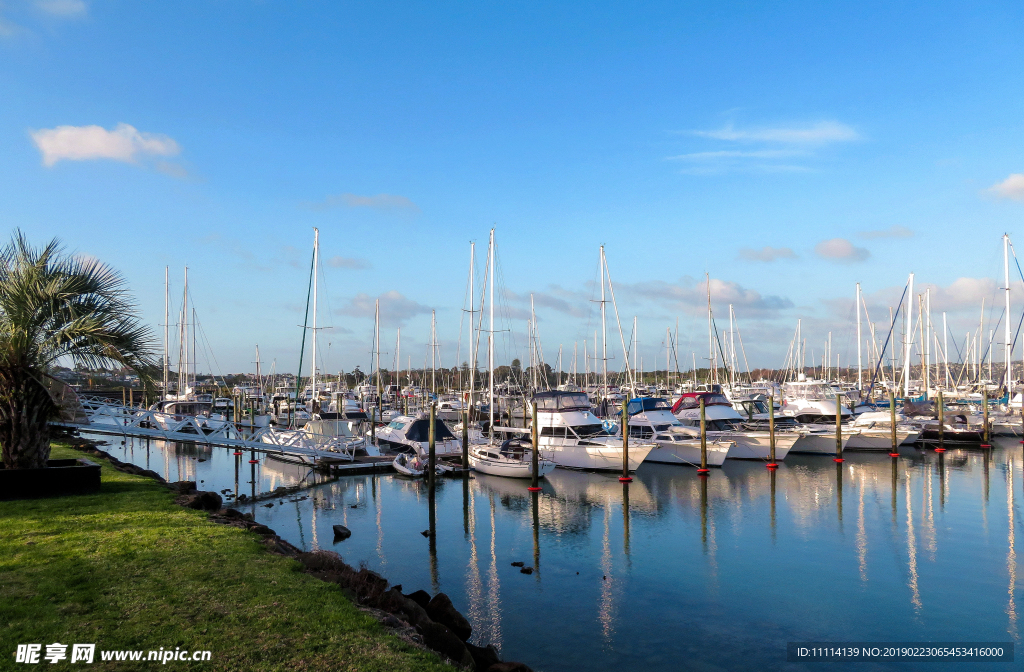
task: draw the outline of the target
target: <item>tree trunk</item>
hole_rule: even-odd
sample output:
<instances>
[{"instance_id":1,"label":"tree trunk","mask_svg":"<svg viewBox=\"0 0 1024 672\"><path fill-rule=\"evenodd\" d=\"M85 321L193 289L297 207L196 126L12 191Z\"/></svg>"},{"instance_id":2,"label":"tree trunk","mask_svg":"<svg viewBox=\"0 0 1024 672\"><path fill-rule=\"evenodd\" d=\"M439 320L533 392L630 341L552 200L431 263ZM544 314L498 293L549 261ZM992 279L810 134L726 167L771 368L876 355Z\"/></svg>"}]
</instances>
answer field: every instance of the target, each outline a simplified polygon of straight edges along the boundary
<instances>
[{"instance_id":1,"label":"tree trunk","mask_svg":"<svg viewBox=\"0 0 1024 672\"><path fill-rule=\"evenodd\" d=\"M31 372L23 367L0 367L0 444L4 466L8 469L46 468L50 453L50 438L49 421L58 410L47 390Z\"/></svg>"}]
</instances>

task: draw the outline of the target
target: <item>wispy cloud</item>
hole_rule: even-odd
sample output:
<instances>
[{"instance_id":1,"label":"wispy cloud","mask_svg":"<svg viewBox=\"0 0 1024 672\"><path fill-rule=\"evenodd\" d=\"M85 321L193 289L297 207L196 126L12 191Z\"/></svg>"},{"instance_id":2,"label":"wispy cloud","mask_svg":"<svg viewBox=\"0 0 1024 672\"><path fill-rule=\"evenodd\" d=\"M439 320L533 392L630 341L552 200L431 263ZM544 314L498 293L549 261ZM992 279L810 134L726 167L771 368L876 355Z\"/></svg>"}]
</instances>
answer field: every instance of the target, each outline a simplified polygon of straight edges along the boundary
<instances>
[{"instance_id":1,"label":"wispy cloud","mask_svg":"<svg viewBox=\"0 0 1024 672\"><path fill-rule=\"evenodd\" d=\"M776 248L768 246L759 249L745 248L741 248L739 252L739 258L750 261L771 262L781 259L793 259L798 257L791 248L787 247Z\"/></svg>"},{"instance_id":2,"label":"wispy cloud","mask_svg":"<svg viewBox=\"0 0 1024 672\"><path fill-rule=\"evenodd\" d=\"M851 126L835 121L822 121L800 126L786 126L739 128L730 123L719 129L685 131L684 134L728 144L724 148L690 152L667 157L669 160L687 162L688 166L682 169L682 173L707 175L731 172L781 173L807 172L812 169L808 165L826 145L857 140L861 137Z\"/></svg>"},{"instance_id":3,"label":"wispy cloud","mask_svg":"<svg viewBox=\"0 0 1024 672\"><path fill-rule=\"evenodd\" d=\"M763 142L808 145L816 145L857 140L860 136L851 126L835 121L822 121L811 125L784 127L765 127L745 129L737 129L730 123L720 129L691 131L693 135L720 140L743 142Z\"/></svg>"},{"instance_id":4,"label":"wispy cloud","mask_svg":"<svg viewBox=\"0 0 1024 672\"><path fill-rule=\"evenodd\" d=\"M327 259L327 265L334 268L340 268L358 270L372 268L369 262L363 259L353 258L348 258L340 256L335 256Z\"/></svg>"},{"instance_id":5,"label":"wispy cloud","mask_svg":"<svg viewBox=\"0 0 1024 672\"><path fill-rule=\"evenodd\" d=\"M815 246L814 251L819 257L843 262L857 262L864 261L870 257L870 251L864 248L856 247L849 241L843 238L835 238L822 241Z\"/></svg>"},{"instance_id":6,"label":"wispy cloud","mask_svg":"<svg viewBox=\"0 0 1024 672\"><path fill-rule=\"evenodd\" d=\"M343 193L336 195L328 195L324 201L306 204L309 209L316 211L322 211L337 207L360 208L366 208L383 211L404 211L417 214L421 210L415 203L405 196L382 193L371 196L363 196L350 193Z\"/></svg>"},{"instance_id":7,"label":"wispy cloud","mask_svg":"<svg viewBox=\"0 0 1024 672\"><path fill-rule=\"evenodd\" d=\"M379 300L381 325L386 327L397 326L402 326L410 319L420 314L427 314L431 313L431 308L408 298L397 291L393 290L375 297L362 293L357 294L343 307L336 310L338 314L371 319L375 316L375 301Z\"/></svg>"},{"instance_id":8,"label":"wispy cloud","mask_svg":"<svg viewBox=\"0 0 1024 672\"><path fill-rule=\"evenodd\" d=\"M60 126L50 129L41 129L31 133L31 138L41 154L43 166L51 167L63 160L77 161L105 159L129 163L138 163L139 159L158 156L175 156L181 151L176 141L165 135L141 132L129 124L120 123L111 131L96 125L86 126Z\"/></svg>"},{"instance_id":9,"label":"wispy cloud","mask_svg":"<svg viewBox=\"0 0 1024 672\"><path fill-rule=\"evenodd\" d=\"M1005 180L990 187L988 192L1000 198L1022 201L1024 201L1024 174L1016 173L1008 176Z\"/></svg>"},{"instance_id":10,"label":"wispy cloud","mask_svg":"<svg viewBox=\"0 0 1024 672\"><path fill-rule=\"evenodd\" d=\"M88 7L84 0L35 0L35 5L44 12L50 15L63 18L70 18L86 15Z\"/></svg>"},{"instance_id":11,"label":"wispy cloud","mask_svg":"<svg viewBox=\"0 0 1024 672\"><path fill-rule=\"evenodd\" d=\"M888 229L865 231L858 233L859 237L867 239L899 239L914 237L914 231L900 225L891 225Z\"/></svg>"}]
</instances>

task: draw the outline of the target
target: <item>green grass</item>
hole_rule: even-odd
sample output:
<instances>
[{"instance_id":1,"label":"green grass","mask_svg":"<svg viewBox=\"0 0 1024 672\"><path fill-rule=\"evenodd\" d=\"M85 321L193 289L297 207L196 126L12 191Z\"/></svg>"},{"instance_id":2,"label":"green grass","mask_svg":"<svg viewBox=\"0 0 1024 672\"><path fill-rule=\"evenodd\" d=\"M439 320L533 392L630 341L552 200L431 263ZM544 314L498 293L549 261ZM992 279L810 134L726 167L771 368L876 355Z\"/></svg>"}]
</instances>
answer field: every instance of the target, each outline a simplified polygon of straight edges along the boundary
<instances>
[{"instance_id":1,"label":"green grass","mask_svg":"<svg viewBox=\"0 0 1024 672\"><path fill-rule=\"evenodd\" d=\"M102 490L98 494L0 503L0 669L30 669L13 661L18 643L64 643L96 643L97 655L89 669L152 669L156 663L100 662L99 650L176 648L212 650L211 662L167 662L167 667L212 670L453 670L434 656L403 643L354 606L335 586L301 573L299 562L267 552L251 532L210 522L204 513L173 505L173 493L146 478L121 473L99 458L86 456L102 464ZM84 455L64 445L54 444L53 459ZM38 667L52 668L70 666L67 660L52 666L44 661Z\"/></svg>"}]
</instances>

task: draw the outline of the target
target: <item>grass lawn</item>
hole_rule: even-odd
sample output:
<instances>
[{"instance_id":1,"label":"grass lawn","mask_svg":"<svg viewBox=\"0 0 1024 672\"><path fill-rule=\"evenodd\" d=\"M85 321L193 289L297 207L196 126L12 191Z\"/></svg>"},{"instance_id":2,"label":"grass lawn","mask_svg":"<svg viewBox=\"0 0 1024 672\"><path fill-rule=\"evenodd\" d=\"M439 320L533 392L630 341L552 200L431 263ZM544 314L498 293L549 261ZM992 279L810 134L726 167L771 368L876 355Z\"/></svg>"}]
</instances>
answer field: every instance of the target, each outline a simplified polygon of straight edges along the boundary
<instances>
[{"instance_id":1,"label":"grass lawn","mask_svg":"<svg viewBox=\"0 0 1024 672\"><path fill-rule=\"evenodd\" d=\"M102 490L99 494L0 503L0 669L37 669L13 662L17 644L51 644L96 643L94 665L82 665L86 669L153 669L154 662L101 662L100 650L176 648L212 651L210 662L170 661L166 667L212 670L453 670L433 655L409 646L391 635L343 596L337 585L322 582L300 572L298 562L266 552L254 533L210 522L204 513L173 505L174 494L149 479L120 473L101 459L55 443L52 458L85 456L102 464ZM41 659L40 668L70 667L71 646L66 660L52 666Z\"/></svg>"}]
</instances>

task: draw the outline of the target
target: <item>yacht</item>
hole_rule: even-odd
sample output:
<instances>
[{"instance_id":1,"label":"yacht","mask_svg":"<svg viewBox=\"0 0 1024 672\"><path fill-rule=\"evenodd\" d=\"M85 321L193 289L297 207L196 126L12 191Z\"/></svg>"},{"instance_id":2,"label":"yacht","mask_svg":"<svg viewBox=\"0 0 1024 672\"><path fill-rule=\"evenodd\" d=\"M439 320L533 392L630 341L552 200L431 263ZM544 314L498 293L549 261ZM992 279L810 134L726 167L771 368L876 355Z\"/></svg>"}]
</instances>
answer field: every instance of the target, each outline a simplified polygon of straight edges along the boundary
<instances>
[{"instance_id":1,"label":"yacht","mask_svg":"<svg viewBox=\"0 0 1024 672\"><path fill-rule=\"evenodd\" d=\"M690 428L684 426L671 412L672 405L663 398L647 398L630 399L627 406L628 422L628 432L631 444L634 440L653 441L655 446L647 456L645 461L652 462L697 466L701 465L701 447L699 429L695 432ZM731 440L709 437L706 442L707 464L711 466L722 466L735 442Z\"/></svg>"},{"instance_id":2,"label":"yacht","mask_svg":"<svg viewBox=\"0 0 1024 672\"><path fill-rule=\"evenodd\" d=\"M386 425L376 428L375 437L380 444L401 452L414 452L421 457L427 457L429 453L429 420L424 413L416 417L401 415L395 417ZM442 420L435 420L435 456L461 455L462 449L461 442L448 428Z\"/></svg>"},{"instance_id":3,"label":"yacht","mask_svg":"<svg viewBox=\"0 0 1024 672\"><path fill-rule=\"evenodd\" d=\"M564 392L555 390L536 393L532 399L537 405L539 455L561 467L591 470L621 471L623 467L623 453L622 438L606 431L601 420L592 413L587 395L581 392ZM628 446L628 470L633 472L656 446L651 441L640 440Z\"/></svg>"},{"instance_id":4,"label":"yacht","mask_svg":"<svg viewBox=\"0 0 1024 672\"><path fill-rule=\"evenodd\" d=\"M888 451L892 449L892 425L890 411L866 411L856 416L850 426L851 436L843 449L871 451ZM914 443L919 437L921 433L920 429L910 426L902 414L898 414L896 432L897 446Z\"/></svg>"},{"instance_id":5,"label":"yacht","mask_svg":"<svg viewBox=\"0 0 1024 672\"><path fill-rule=\"evenodd\" d=\"M784 383L781 415L794 418L801 424L835 424L838 403L841 417L844 422L852 416L850 409L843 406L833 387L824 381L806 380Z\"/></svg>"},{"instance_id":6,"label":"yacht","mask_svg":"<svg viewBox=\"0 0 1024 672\"><path fill-rule=\"evenodd\" d=\"M704 399L705 413L705 427L707 438L713 440L734 441L734 446L730 448L728 457L736 459L768 459L770 450L770 432L762 430L750 430L743 427L744 418L735 409L727 397L719 392L688 392L681 395L672 407L671 412L682 424L699 432L700 424L700 400ZM775 461L783 461L800 437L797 433L775 432Z\"/></svg>"},{"instance_id":7,"label":"yacht","mask_svg":"<svg viewBox=\"0 0 1024 672\"><path fill-rule=\"evenodd\" d=\"M476 471L490 475L515 478L530 478L533 474L533 449L530 441L522 438L514 438L503 441L498 447L488 444L473 445L469 452L470 466ZM555 463L538 456L538 478L542 478L556 467Z\"/></svg>"}]
</instances>

